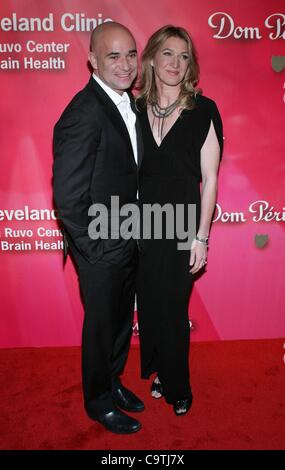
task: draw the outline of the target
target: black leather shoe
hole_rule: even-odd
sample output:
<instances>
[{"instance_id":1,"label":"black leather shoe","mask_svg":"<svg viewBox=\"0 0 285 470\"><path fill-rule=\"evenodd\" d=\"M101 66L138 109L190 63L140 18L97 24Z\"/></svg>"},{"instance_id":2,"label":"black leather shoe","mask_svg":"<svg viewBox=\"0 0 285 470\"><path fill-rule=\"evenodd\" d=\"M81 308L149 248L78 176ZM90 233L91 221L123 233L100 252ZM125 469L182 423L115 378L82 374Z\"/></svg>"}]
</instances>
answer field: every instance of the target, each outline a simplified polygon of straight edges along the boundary
<instances>
[{"instance_id":1,"label":"black leather shoe","mask_svg":"<svg viewBox=\"0 0 285 470\"><path fill-rule=\"evenodd\" d=\"M162 385L158 378L159 377L156 377L153 382L151 386L151 396L156 399L163 397L164 393Z\"/></svg>"},{"instance_id":2,"label":"black leather shoe","mask_svg":"<svg viewBox=\"0 0 285 470\"><path fill-rule=\"evenodd\" d=\"M122 409L129 412L140 412L145 409L144 404L135 394L122 385L121 381L118 379L113 383L112 396L114 401L117 406Z\"/></svg>"},{"instance_id":3,"label":"black leather shoe","mask_svg":"<svg viewBox=\"0 0 285 470\"><path fill-rule=\"evenodd\" d=\"M115 406L112 410L104 414L101 414L95 417L87 412L88 416L92 419L97 421L105 427L109 431L116 434L127 434L134 433L140 430L141 426L140 422L127 415L118 409Z\"/></svg>"},{"instance_id":4,"label":"black leather shoe","mask_svg":"<svg viewBox=\"0 0 285 470\"><path fill-rule=\"evenodd\" d=\"M174 401L173 407L174 411L177 416L185 415L189 410L191 407L193 399L192 395L191 397L190 397L186 399L178 400L175 403Z\"/></svg>"}]
</instances>

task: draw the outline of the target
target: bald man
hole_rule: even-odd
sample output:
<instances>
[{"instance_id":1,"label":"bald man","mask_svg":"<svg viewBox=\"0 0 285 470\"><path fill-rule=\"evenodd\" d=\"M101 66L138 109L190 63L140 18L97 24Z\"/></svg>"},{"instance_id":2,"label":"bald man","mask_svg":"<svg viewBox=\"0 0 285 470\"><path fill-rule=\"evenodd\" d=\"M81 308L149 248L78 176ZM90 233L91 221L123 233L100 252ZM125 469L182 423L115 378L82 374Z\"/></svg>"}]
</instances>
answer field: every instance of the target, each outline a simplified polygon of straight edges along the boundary
<instances>
[{"instance_id":1,"label":"bald man","mask_svg":"<svg viewBox=\"0 0 285 470\"><path fill-rule=\"evenodd\" d=\"M128 29L117 23L109 22L99 26L92 32L89 59L94 71L86 87L75 96L64 111L54 129L54 159L53 176L54 197L69 248L78 271L80 287L85 310L82 337L82 377L85 410L90 418L96 420L113 433L126 434L138 431L141 427L140 422L123 412L141 412L144 408L143 402L124 386L120 379L127 359L132 331L137 260L137 245L134 239L125 240L120 236L114 239L109 230L107 239L91 239L88 234L88 226L92 220L88 215L88 208L95 203L104 204L108 210L108 218L111 218L110 210L111 196L118 196L120 206L129 203L136 203L138 171L142 155L142 145L133 98L129 90L137 74L137 52L134 38Z\"/></svg>"}]
</instances>

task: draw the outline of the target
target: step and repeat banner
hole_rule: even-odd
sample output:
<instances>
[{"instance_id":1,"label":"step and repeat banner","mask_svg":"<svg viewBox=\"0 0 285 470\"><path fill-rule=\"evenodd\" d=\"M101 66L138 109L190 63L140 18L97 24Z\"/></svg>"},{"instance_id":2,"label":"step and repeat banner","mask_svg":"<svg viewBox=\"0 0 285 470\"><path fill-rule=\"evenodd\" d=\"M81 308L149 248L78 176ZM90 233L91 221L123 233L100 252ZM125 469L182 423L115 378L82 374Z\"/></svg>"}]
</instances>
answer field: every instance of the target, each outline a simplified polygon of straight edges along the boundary
<instances>
[{"instance_id":1,"label":"step and repeat banner","mask_svg":"<svg viewBox=\"0 0 285 470\"><path fill-rule=\"evenodd\" d=\"M285 0L231 0L155 0L83 0L51 1L2 0L0 7L0 119L1 151L0 248L1 316L0 347L80 345L83 313L76 273L69 259L63 268L62 251L63 243L53 203L51 183L52 173L52 134L54 124L73 95L87 83L90 74L87 61L90 31L102 22L114 20L125 24L135 35L140 53L151 33L168 23L185 27L191 34L198 50L201 72L200 86L205 94L217 102L224 124L225 149L220 171L218 198L210 240L207 272L197 279L189 305L189 316L192 328L192 341L281 337L285 335L285 298L284 294L285 148L284 134L285 88ZM137 342L138 330L135 320L133 341Z\"/></svg>"}]
</instances>

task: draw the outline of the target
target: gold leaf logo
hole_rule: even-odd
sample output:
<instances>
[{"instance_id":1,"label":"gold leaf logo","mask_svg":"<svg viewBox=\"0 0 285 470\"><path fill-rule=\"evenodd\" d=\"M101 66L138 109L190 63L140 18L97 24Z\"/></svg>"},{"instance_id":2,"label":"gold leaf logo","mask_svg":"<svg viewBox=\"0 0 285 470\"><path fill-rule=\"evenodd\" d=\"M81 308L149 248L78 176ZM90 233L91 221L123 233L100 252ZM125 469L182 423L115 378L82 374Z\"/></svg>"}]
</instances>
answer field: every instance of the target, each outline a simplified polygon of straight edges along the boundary
<instances>
[{"instance_id":1,"label":"gold leaf logo","mask_svg":"<svg viewBox=\"0 0 285 470\"><path fill-rule=\"evenodd\" d=\"M271 63L272 67L275 72L281 72L285 67L285 56L272 56L271 59Z\"/></svg>"},{"instance_id":2,"label":"gold leaf logo","mask_svg":"<svg viewBox=\"0 0 285 470\"><path fill-rule=\"evenodd\" d=\"M268 235L264 234L265 235L260 235L256 234L255 237L255 244L257 248L263 248L267 245L268 241Z\"/></svg>"}]
</instances>

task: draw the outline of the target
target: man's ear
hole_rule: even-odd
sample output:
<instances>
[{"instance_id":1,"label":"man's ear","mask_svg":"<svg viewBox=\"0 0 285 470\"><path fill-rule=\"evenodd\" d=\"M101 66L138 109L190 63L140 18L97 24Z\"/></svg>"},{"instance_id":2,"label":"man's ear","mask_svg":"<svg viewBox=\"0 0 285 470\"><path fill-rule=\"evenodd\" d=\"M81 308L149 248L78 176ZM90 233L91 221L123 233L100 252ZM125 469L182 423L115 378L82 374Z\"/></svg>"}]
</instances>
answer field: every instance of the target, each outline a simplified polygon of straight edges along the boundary
<instances>
[{"instance_id":1,"label":"man's ear","mask_svg":"<svg viewBox=\"0 0 285 470\"><path fill-rule=\"evenodd\" d=\"M89 51L88 56L89 61L91 64L93 69L97 69L97 59L95 55L92 51Z\"/></svg>"}]
</instances>

